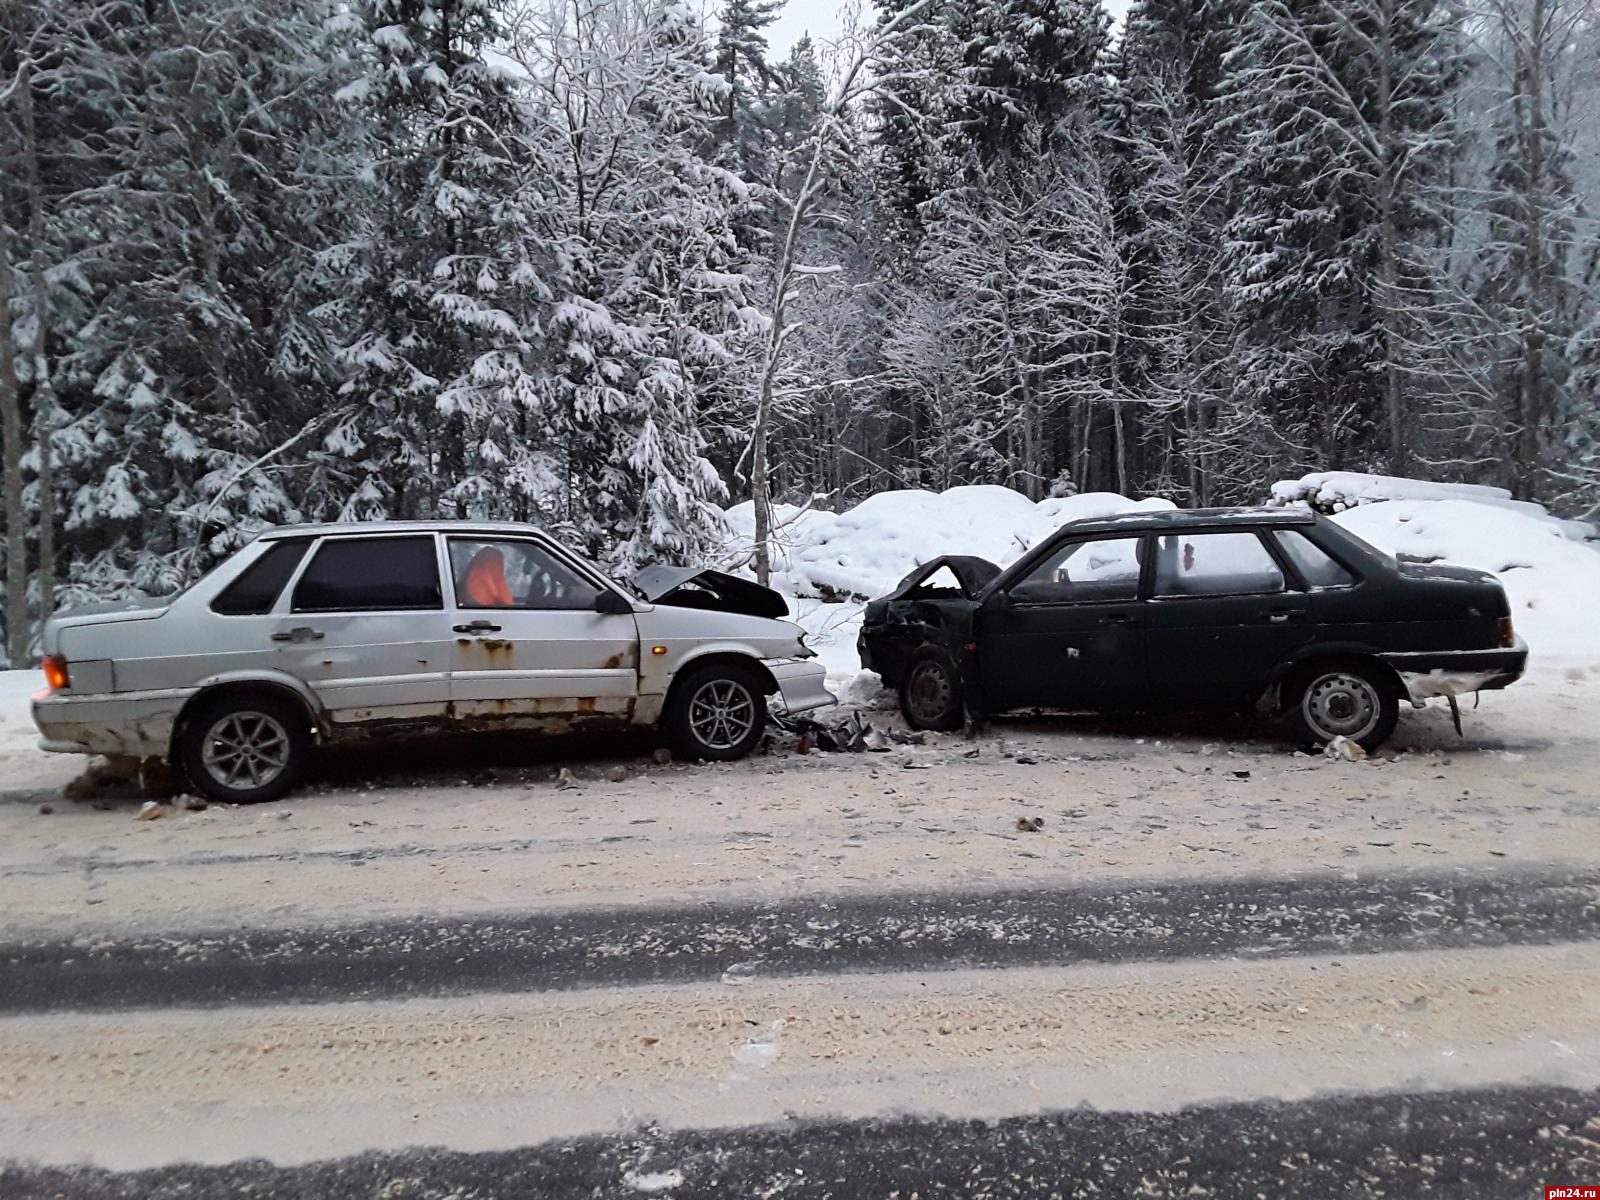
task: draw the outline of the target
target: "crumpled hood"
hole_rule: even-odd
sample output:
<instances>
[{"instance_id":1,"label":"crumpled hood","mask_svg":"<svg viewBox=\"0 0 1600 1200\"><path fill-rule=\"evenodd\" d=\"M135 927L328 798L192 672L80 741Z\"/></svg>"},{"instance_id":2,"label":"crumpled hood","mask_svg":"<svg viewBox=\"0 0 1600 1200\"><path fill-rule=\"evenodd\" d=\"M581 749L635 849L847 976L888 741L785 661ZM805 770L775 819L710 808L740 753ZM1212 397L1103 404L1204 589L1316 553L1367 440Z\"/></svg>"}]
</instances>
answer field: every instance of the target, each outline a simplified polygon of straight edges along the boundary
<instances>
[{"instance_id":1,"label":"crumpled hood","mask_svg":"<svg viewBox=\"0 0 1600 1200\"><path fill-rule=\"evenodd\" d=\"M740 577L711 569L662 566L653 566L637 574L631 581L651 603L708 611L717 611L763 618L780 619L790 616L787 601L776 591Z\"/></svg>"},{"instance_id":2,"label":"crumpled hood","mask_svg":"<svg viewBox=\"0 0 1600 1200\"><path fill-rule=\"evenodd\" d=\"M976 556L949 555L940 557L923 564L904 578L896 588L882 599L889 600L901 598L943 568L949 568L967 597L975 598L1002 573L1002 568L987 560Z\"/></svg>"}]
</instances>

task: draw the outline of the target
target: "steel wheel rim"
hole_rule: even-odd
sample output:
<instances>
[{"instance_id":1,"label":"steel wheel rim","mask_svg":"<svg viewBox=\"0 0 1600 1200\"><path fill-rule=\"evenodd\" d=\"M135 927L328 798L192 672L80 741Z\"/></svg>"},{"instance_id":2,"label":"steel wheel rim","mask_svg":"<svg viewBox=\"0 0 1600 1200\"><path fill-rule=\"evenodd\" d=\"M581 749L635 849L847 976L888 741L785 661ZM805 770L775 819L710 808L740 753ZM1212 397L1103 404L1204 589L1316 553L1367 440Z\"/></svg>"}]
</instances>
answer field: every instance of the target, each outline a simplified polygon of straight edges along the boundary
<instances>
[{"instance_id":1,"label":"steel wheel rim","mask_svg":"<svg viewBox=\"0 0 1600 1200\"><path fill-rule=\"evenodd\" d=\"M735 749L749 736L757 721L757 707L754 697L746 686L733 680L713 680L701 686L691 698L689 710L689 725L696 739L706 748L721 751Z\"/></svg>"},{"instance_id":2,"label":"steel wheel rim","mask_svg":"<svg viewBox=\"0 0 1600 1200\"><path fill-rule=\"evenodd\" d=\"M1373 731L1379 721L1382 705L1381 698L1373 685L1362 677L1345 672L1333 672L1316 679L1306 691L1301 705L1310 728L1328 741L1341 736L1357 740Z\"/></svg>"},{"instance_id":3,"label":"steel wheel rim","mask_svg":"<svg viewBox=\"0 0 1600 1200\"><path fill-rule=\"evenodd\" d=\"M913 716L920 720L931 721L939 719L948 708L953 692L952 684L944 668L939 663L927 662L918 666L913 672L908 690L908 700Z\"/></svg>"},{"instance_id":4,"label":"steel wheel rim","mask_svg":"<svg viewBox=\"0 0 1600 1200\"><path fill-rule=\"evenodd\" d=\"M252 790L268 785L281 776L288 767L292 750L288 732L278 720L265 713L247 711L228 714L214 722L207 731L202 746L202 763L207 772L216 782L235 790Z\"/></svg>"}]
</instances>

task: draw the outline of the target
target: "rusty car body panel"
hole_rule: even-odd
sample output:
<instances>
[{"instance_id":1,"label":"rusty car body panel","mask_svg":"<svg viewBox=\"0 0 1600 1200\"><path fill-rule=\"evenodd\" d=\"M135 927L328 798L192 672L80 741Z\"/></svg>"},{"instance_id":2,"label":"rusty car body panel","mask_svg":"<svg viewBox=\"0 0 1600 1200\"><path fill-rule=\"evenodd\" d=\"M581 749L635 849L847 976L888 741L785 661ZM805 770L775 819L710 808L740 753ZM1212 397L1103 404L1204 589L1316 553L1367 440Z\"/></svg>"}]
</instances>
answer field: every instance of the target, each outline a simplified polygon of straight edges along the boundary
<instances>
[{"instance_id":1,"label":"rusty car body panel","mask_svg":"<svg viewBox=\"0 0 1600 1200\"><path fill-rule=\"evenodd\" d=\"M200 698L228 689L270 690L298 702L323 742L360 741L425 733L499 729L562 732L580 728L651 726L660 719L674 680L689 666L714 657L744 661L790 712L802 712L835 702L798 626L780 619L719 611L699 600L688 607L643 599L537 528L519 524L452 522L383 522L291 527L267 531L187 590L167 600L66 611L46 624L42 650L68 665L69 686L34 696L33 711L43 750L169 758L187 713ZM326 545L389 540L428 541L437 562L440 594L437 605L336 611L296 607L300 584ZM452 546L461 542L529 545L607 605L558 608L481 608L467 604L451 566ZM261 611L233 612L220 599L285 542L298 560ZM738 579L723 589L768 612L783 599Z\"/></svg>"}]
</instances>

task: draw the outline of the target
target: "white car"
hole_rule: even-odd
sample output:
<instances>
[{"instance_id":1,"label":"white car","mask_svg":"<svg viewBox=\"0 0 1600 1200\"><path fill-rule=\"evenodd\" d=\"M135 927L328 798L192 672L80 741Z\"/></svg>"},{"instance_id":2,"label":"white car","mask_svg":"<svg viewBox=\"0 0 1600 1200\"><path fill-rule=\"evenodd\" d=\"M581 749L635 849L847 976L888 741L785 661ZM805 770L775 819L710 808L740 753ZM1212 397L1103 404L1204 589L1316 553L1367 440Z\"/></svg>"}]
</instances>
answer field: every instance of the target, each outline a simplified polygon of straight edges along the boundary
<instances>
[{"instance_id":1,"label":"white car","mask_svg":"<svg viewBox=\"0 0 1600 1200\"><path fill-rule=\"evenodd\" d=\"M33 714L46 751L170 759L207 796L234 803L281 796L303 779L314 744L468 730L566 731L581 728L660 726L680 757L727 761L747 755L762 738L770 695L794 713L833 704L823 673L778 594L730 575L664 568L645 572L632 592L536 528L514 524L396 522L289 527L266 532L187 590L167 600L67 611L48 622L43 635L47 689L33 698Z\"/></svg>"}]
</instances>

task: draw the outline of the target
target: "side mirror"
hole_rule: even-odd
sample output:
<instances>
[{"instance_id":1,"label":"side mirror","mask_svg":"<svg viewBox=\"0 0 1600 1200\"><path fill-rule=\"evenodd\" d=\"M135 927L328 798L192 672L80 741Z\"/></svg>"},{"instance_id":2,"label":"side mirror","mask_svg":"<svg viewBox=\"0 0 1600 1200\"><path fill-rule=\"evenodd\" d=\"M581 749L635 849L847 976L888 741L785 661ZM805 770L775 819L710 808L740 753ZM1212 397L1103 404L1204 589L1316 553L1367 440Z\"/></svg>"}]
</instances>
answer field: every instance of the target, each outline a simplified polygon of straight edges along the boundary
<instances>
[{"instance_id":1,"label":"side mirror","mask_svg":"<svg viewBox=\"0 0 1600 1200\"><path fill-rule=\"evenodd\" d=\"M633 611L632 605L621 595L608 589L599 592L595 602L594 611L601 615L631 615Z\"/></svg>"}]
</instances>

